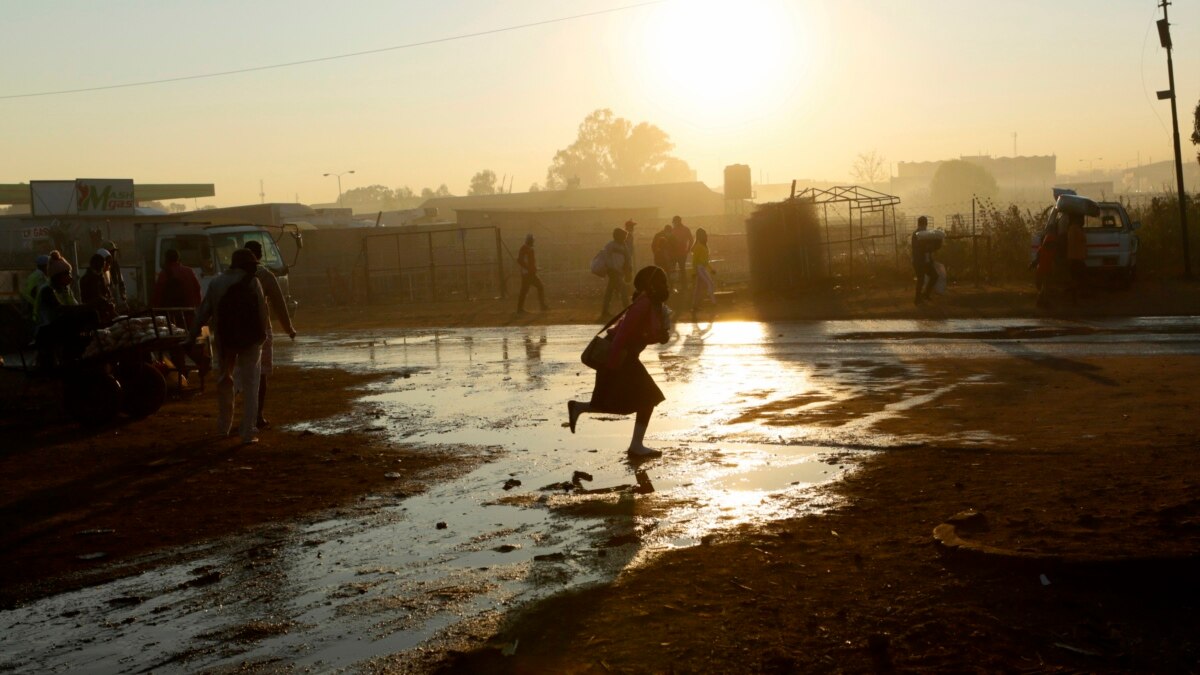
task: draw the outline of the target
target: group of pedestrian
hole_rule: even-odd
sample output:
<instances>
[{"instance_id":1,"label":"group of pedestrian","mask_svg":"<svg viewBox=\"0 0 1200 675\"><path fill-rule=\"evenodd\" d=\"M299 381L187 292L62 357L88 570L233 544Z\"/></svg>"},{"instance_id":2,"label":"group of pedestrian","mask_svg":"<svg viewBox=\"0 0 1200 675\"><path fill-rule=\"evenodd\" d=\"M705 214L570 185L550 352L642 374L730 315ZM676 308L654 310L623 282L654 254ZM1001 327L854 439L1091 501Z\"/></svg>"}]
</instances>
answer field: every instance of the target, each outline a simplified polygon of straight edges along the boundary
<instances>
[{"instance_id":1,"label":"group of pedestrian","mask_svg":"<svg viewBox=\"0 0 1200 675\"><path fill-rule=\"evenodd\" d=\"M218 431L225 436L231 433L235 390L242 391L243 407L239 433L244 443L258 442L255 433L270 426L264 415L269 377L273 368L273 335L270 316L277 317L286 333L294 339L296 333L281 286L271 270L259 264L263 254L261 243L253 240L233 254L230 267L211 281L205 294L193 269L181 263L177 250L167 250L151 294L151 305L189 311L184 313L189 343L194 343L203 327L209 326L218 377ZM87 345L90 330L110 325L127 306L123 282L117 283L120 276L115 243L108 242L90 257L88 268L79 280L79 297L75 296L73 268L58 250L35 257L35 269L22 284L21 293L26 315L33 324L39 366L47 368L79 357ZM183 366L183 349L171 353L179 368Z\"/></svg>"},{"instance_id":2,"label":"group of pedestrian","mask_svg":"<svg viewBox=\"0 0 1200 675\"><path fill-rule=\"evenodd\" d=\"M707 233L702 227L693 234L678 215L651 239L650 247L655 266L663 270L669 282L672 274L677 275L677 285L685 293L688 287L687 260L692 257L692 274L697 278L693 284L692 307L693 319L702 303L715 304L715 271L710 262ZM599 252L592 271L606 280L598 321L606 321L613 316L613 310L629 306L631 299L631 289L636 290L633 271L637 268L636 221L629 219L622 226L612 229L611 239ZM537 291L540 309L546 312L545 287L539 275L534 234L527 234L516 259L521 278L516 310L518 314L526 313L525 304L531 288Z\"/></svg>"},{"instance_id":3,"label":"group of pedestrian","mask_svg":"<svg viewBox=\"0 0 1200 675\"><path fill-rule=\"evenodd\" d=\"M79 292L76 296L74 268L57 249L35 258L35 269L24 281L20 292L25 315L29 322L37 351L39 368L50 368L63 361L77 358L86 347L88 331L111 324L125 304L123 283L115 290L117 275L114 271L116 244L107 242L90 257L87 269L78 280Z\"/></svg>"},{"instance_id":4,"label":"group of pedestrian","mask_svg":"<svg viewBox=\"0 0 1200 675\"><path fill-rule=\"evenodd\" d=\"M677 272L679 289L686 292L687 286L686 266L688 256L694 246L695 240L691 231L683 222L681 217L677 215L672 218L671 223L664 226L663 230L655 234L651 244L655 265L665 270L669 275Z\"/></svg>"},{"instance_id":5,"label":"group of pedestrian","mask_svg":"<svg viewBox=\"0 0 1200 675\"><path fill-rule=\"evenodd\" d=\"M715 304L715 290L714 271L709 256L707 232L702 228L697 229L694 236L690 228L684 224L682 218L677 215L660 231L656 232L651 241L650 247L655 266L663 271L669 286L672 274L676 275L679 292L686 293L688 288L687 260L691 256L694 279L691 309L694 320L700 306L705 302ZM606 252L610 257L610 272L599 319L603 321L609 318L610 299L619 297L623 306L629 304L628 288L625 284L633 279L632 271L636 266L634 254L633 227L637 224L631 220L626 222L623 232L619 229L613 231L613 241L607 245ZM615 273L619 270L624 282Z\"/></svg>"}]
</instances>

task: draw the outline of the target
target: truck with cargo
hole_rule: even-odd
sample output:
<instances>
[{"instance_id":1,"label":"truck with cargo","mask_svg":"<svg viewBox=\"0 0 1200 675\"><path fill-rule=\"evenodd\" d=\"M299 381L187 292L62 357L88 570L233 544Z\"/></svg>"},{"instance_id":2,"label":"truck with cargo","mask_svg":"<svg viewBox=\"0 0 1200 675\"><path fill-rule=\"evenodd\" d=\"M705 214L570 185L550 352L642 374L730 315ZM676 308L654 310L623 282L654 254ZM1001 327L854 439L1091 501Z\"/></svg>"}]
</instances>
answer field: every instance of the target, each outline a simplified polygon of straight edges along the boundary
<instances>
[{"instance_id":1,"label":"truck with cargo","mask_svg":"<svg viewBox=\"0 0 1200 675\"><path fill-rule=\"evenodd\" d=\"M1090 275L1116 283L1119 287L1130 287L1136 277L1139 242L1136 232L1141 228L1141 222L1131 220L1123 204L1113 201L1096 201L1076 194L1073 189L1054 188L1055 205L1048 210L1043 229L1031 235L1031 262L1045 234L1053 231L1065 236L1068 217L1073 214L1083 216L1083 229L1086 236L1087 254L1085 264Z\"/></svg>"}]
</instances>

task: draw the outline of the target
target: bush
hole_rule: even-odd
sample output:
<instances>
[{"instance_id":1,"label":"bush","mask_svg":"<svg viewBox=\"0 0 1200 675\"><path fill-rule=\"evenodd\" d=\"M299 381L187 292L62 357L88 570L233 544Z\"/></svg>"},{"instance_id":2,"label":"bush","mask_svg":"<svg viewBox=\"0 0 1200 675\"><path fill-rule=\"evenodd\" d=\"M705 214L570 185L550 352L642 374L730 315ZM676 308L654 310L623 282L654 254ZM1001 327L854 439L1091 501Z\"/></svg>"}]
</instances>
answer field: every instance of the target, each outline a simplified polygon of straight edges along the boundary
<instances>
[{"instance_id":1,"label":"bush","mask_svg":"<svg viewBox=\"0 0 1200 675\"><path fill-rule=\"evenodd\" d=\"M1178 200L1173 196L1154 197L1148 203L1128 207L1131 219L1141 221L1142 225L1138 232L1140 246L1138 264L1140 271L1171 276L1182 274L1183 268L1182 241L1179 219ZM1198 266L1200 243L1197 239L1200 234L1200 202L1197 197L1188 197L1188 212L1187 216L1191 265L1193 271L1200 271Z\"/></svg>"}]
</instances>

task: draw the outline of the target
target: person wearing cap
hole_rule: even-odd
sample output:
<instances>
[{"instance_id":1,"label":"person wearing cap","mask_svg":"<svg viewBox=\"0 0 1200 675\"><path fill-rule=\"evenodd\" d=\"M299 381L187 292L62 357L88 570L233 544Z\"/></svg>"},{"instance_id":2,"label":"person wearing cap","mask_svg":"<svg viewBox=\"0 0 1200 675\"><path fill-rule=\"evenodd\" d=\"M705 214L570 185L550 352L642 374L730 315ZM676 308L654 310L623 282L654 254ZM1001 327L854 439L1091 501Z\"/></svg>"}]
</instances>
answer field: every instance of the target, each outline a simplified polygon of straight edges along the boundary
<instances>
[{"instance_id":1,"label":"person wearing cap","mask_svg":"<svg viewBox=\"0 0 1200 675\"><path fill-rule=\"evenodd\" d=\"M97 312L100 323L104 325L110 324L117 314L110 287L104 275L107 268L107 259L98 253L91 256L88 269L81 278L79 283L81 304L92 308Z\"/></svg>"},{"instance_id":2,"label":"person wearing cap","mask_svg":"<svg viewBox=\"0 0 1200 675\"><path fill-rule=\"evenodd\" d=\"M682 218L677 215L672 218L673 258L671 267L668 272L677 267L681 292L686 291L687 285L686 271L687 259L693 245L693 236L689 228L683 224Z\"/></svg>"},{"instance_id":3,"label":"person wearing cap","mask_svg":"<svg viewBox=\"0 0 1200 675\"><path fill-rule=\"evenodd\" d=\"M39 320L36 336L39 367L49 368L63 358L73 358L81 354L88 340L82 338L81 333L97 324L96 312L88 308L81 308L72 290L72 267L65 259L51 255L46 271L49 280L38 292L34 310Z\"/></svg>"},{"instance_id":4,"label":"person wearing cap","mask_svg":"<svg viewBox=\"0 0 1200 675\"><path fill-rule=\"evenodd\" d=\"M20 295L27 306L27 313L32 320L36 322L37 318L34 309L39 289L49 281L45 271L50 259L48 255L43 254L37 256L35 260L35 269L23 282Z\"/></svg>"},{"instance_id":5,"label":"person wearing cap","mask_svg":"<svg viewBox=\"0 0 1200 675\"><path fill-rule=\"evenodd\" d=\"M520 249L517 258L517 263L521 273L521 285L518 299L517 314L525 313L524 305L530 287L536 288L540 307L542 311L548 310L544 295L544 287L539 277L534 247L535 239L532 233L526 235L524 243Z\"/></svg>"},{"instance_id":6,"label":"person wearing cap","mask_svg":"<svg viewBox=\"0 0 1200 675\"><path fill-rule=\"evenodd\" d=\"M254 330L255 326L224 327L218 317L221 300L237 284L246 282L256 296L258 311L239 318L247 322L259 322L258 330L265 336L269 325L266 299L261 285L255 277L258 265L253 253L245 248L233 252L230 266L221 274L213 278L189 329L189 340L194 342L203 325L209 325L214 338L214 360L217 364L218 413L217 428L219 435L231 434L235 392L234 375L236 370L243 401L239 431L243 444L258 443L255 424L258 412L259 365L261 356L262 342L235 350L222 348L223 330Z\"/></svg>"},{"instance_id":7,"label":"person wearing cap","mask_svg":"<svg viewBox=\"0 0 1200 675\"><path fill-rule=\"evenodd\" d=\"M260 429L267 429L270 425L263 415L267 391L267 378L273 369L273 333L270 315L278 317L282 326L290 338L294 340L296 333L290 315L286 301L279 283L273 272L260 263L263 253L261 242L254 240L246 241L245 247L253 253L258 264L255 274L264 291L268 309L268 316L266 338L263 344L260 368L258 399L258 410L256 418L256 426Z\"/></svg>"},{"instance_id":8,"label":"person wearing cap","mask_svg":"<svg viewBox=\"0 0 1200 675\"><path fill-rule=\"evenodd\" d=\"M117 255L119 249L114 241L109 240L103 243L97 253L106 257L108 261L108 270L105 275L112 290L114 298L120 307L126 306L127 302L126 287L123 279L121 267Z\"/></svg>"}]
</instances>

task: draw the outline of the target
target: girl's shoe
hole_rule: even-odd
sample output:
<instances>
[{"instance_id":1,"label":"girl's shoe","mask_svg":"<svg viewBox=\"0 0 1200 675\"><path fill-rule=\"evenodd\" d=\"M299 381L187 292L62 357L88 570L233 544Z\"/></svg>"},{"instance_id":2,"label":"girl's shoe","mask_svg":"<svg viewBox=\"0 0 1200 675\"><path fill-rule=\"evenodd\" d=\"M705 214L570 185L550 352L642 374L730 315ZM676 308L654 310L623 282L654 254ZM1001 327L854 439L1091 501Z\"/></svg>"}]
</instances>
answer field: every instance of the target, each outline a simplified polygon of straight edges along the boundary
<instances>
[{"instance_id":1,"label":"girl's shoe","mask_svg":"<svg viewBox=\"0 0 1200 675\"><path fill-rule=\"evenodd\" d=\"M574 434L576 429L576 424L580 413L576 410L577 402L571 399L568 403L569 427L572 434Z\"/></svg>"}]
</instances>

